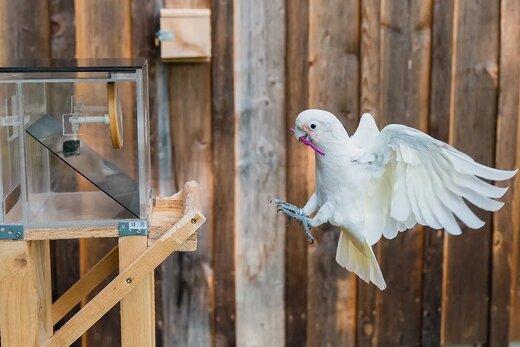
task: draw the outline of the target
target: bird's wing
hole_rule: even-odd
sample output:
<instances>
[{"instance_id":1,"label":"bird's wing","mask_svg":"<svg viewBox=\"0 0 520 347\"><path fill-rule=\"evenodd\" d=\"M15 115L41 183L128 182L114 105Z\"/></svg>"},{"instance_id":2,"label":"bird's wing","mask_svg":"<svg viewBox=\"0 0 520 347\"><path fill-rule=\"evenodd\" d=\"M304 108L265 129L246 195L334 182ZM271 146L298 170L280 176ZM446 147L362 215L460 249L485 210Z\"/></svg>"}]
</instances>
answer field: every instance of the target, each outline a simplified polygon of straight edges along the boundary
<instances>
[{"instance_id":1,"label":"bird's wing","mask_svg":"<svg viewBox=\"0 0 520 347\"><path fill-rule=\"evenodd\" d=\"M498 180L505 180L513 177L516 172L495 169L477 163L470 157L447 144L417 130L401 125L389 125L382 130L372 143L364 147L354 160L359 165L372 177L370 182L365 205L365 227L370 245L376 243L382 235L392 240L398 232L412 228L417 223L437 229L443 228L449 233L455 235L461 234L461 229L455 216L464 224L473 229L481 228L485 224L468 207L463 199L484 210L495 211L503 206L503 202L493 200L503 196L508 189L495 186L481 179Z\"/></svg>"},{"instance_id":2,"label":"bird's wing","mask_svg":"<svg viewBox=\"0 0 520 347\"><path fill-rule=\"evenodd\" d=\"M355 147L360 148L365 146L369 144L372 140L376 138L379 133L379 130L372 115L369 113L364 113L361 117L358 127L355 133L351 136L350 141Z\"/></svg>"}]
</instances>

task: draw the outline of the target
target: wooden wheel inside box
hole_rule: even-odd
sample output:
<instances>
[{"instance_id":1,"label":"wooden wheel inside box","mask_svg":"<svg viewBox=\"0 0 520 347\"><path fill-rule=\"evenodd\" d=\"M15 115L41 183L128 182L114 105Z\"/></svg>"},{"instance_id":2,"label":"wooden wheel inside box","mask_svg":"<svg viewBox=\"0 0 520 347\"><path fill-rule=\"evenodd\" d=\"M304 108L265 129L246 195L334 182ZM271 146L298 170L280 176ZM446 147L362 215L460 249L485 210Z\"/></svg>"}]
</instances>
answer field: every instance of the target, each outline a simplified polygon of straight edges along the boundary
<instances>
[{"instance_id":1,"label":"wooden wheel inside box","mask_svg":"<svg viewBox=\"0 0 520 347\"><path fill-rule=\"evenodd\" d=\"M155 346L154 293L154 269L172 253L178 251L195 251L197 246L196 231L206 219L200 211L200 190L198 184L192 181L185 184L184 189L171 197L156 198L151 208L148 232L138 234L116 228L67 228L38 230L26 229L22 240L0 240L0 334L3 346L68 346L74 342L117 303L121 302L122 346ZM95 238L99 237L119 237L119 243L86 274L55 302L51 302L51 276L60 274L51 274L49 240L72 238ZM119 268L119 274L59 329L53 333L53 325L60 320L106 278Z\"/></svg>"}]
</instances>

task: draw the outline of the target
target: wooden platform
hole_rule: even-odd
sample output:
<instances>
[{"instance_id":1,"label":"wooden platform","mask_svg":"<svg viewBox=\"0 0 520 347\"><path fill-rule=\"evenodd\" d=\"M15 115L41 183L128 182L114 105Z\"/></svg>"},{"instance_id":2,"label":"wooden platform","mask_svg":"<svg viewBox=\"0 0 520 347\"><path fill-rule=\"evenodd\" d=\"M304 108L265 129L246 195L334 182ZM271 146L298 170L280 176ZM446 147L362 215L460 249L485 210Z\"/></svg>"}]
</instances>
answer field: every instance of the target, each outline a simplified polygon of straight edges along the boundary
<instances>
[{"instance_id":1,"label":"wooden platform","mask_svg":"<svg viewBox=\"0 0 520 347\"><path fill-rule=\"evenodd\" d=\"M25 230L24 241L0 241L0 334L3 346L68 346L74 342L117 303L121 301L121 338L123 346L155 346L154 269L172 253L178 251L195 251L197 246L196 230L204 223L205 217L201 214L200 189L196 182L188 182L180 192L170 197L156 199L151 207L149 236L120 236L118 245L114 248L62 296L53 303L51 299L51 276L49 240L54 239L107 237L119 237L117 228L35 229ZM117 269L120 273L57 331L53 332L53 326Z\"/></svg>"}]
</instances>

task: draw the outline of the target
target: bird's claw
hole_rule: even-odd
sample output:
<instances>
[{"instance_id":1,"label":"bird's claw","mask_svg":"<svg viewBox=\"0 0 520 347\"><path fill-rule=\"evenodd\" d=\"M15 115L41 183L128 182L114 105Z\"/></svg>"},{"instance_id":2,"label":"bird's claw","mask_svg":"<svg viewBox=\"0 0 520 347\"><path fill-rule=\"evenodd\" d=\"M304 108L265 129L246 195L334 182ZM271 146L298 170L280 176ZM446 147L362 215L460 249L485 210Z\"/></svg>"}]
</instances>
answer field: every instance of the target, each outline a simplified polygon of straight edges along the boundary
<instances>
[{"instance_id":1,"label":"bird's claw","mask_svg":"<svg viewBox=\"0 0 520 347\"><path fill-rule=\"evenodd\" d=\"M276 204L277 208L277 212L281 212L290 218L293 218L299 221L303 228L306 239L308 240L310 244L314 244L315 240L313 236L310 231L312 228L310 218L306 216L303 210L294 205L288 203L279 199L274 199L274 203Z\"/></svg>"}]
</instances>

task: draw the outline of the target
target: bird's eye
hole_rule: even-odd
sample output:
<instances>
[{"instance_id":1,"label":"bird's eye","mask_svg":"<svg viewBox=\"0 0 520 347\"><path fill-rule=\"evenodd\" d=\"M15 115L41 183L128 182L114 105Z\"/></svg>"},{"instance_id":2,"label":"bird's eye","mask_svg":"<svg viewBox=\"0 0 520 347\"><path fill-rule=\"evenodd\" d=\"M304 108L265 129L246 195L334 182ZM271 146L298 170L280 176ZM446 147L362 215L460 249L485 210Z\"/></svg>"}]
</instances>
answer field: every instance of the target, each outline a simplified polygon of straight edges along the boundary
<instances>
[{"instance_id":1,"label":"bird's eye","mask_svg":"<svg viewBox=\"0 0 520 347\"><path fill-rule=\"evenodd\" d=\"M310 126L311 129L316 129L317 125L315 123L311 123Z\"/></svg>"}]
</instances>

